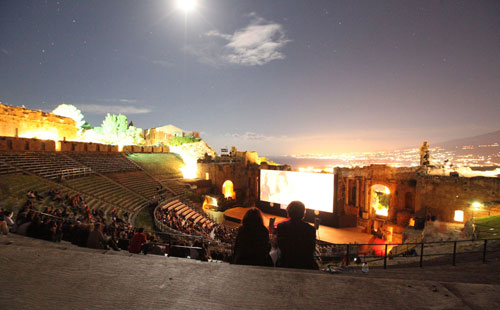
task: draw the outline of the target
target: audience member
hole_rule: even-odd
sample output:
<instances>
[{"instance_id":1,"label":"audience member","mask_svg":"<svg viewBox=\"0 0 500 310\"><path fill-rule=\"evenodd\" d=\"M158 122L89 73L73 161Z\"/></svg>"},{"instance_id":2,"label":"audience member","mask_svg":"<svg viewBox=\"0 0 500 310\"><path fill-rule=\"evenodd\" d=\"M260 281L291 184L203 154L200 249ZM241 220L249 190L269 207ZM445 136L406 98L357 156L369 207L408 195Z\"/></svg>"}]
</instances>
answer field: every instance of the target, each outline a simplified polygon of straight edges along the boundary
<instances>
[{"instance_id":1,"label":"audience member","mask_svg":"<svg viewBox=\"0 0 500 310\"><path fill-rule=\"evenodd\" d=\"M90 227L90 231L89 236L87 242L87 247L91 248L100 249L107 249L107 241L103 233L102 232L102 227L99 223L97 224L91 224Z\"/></svg>"},{"instance_id":2,"label":"audience member","mask_svg":"<svg viewBox=\"0 0 500 310\"><path fill-rule=\"evenodd\" d=\"M233 262L236 264L252 265L269 266L273 265L269 252L271 247L269 241L269 230L264 226L262 217L260 211L256 208L251 208L246 213L242 221L242 225L238 230L234 248L234 258Z\"/></svg>"},{"instance_id":3,"label":"audience member","mask_svg":"<svg viewBox=\"0 0 500 310\"><path fill-rule=\"evenodd\" d=\"M288 205L287 210L288 216L291 220L278 224L276 232L278 245L281 253L278 263L279 267L310 269L318 269L317 265L314 259L314 254L316 239L316 233L315 228L302 220L305 214L305 207L303 203L299 201L293 201Z\"/></svg>"},{"instance_id":4,"label":"audience member","mask_svg":"<svg viewBox=\"0 0 500 310\"><path fill-rule=\"evenodd\" d=\"M10 232L9 231L8 225L5 219L5 214L4 216L3 212L0 212L0 232L5 235L6 235Z\"/></svg>"},{"instance_id":5,"label":"audience member","mask_svg":"<svg viewBox=\"0 0 500 310\"><path fill-rule=\"evenodd\" d=\"M138 254L140 253L143 246L147 241L146 235L144 233L144 227L143 229L142 227L137 229L137 231L133 236L130 242L130 244L128 248L129 252L132 253Z\"/></svg>"}]
</instances>

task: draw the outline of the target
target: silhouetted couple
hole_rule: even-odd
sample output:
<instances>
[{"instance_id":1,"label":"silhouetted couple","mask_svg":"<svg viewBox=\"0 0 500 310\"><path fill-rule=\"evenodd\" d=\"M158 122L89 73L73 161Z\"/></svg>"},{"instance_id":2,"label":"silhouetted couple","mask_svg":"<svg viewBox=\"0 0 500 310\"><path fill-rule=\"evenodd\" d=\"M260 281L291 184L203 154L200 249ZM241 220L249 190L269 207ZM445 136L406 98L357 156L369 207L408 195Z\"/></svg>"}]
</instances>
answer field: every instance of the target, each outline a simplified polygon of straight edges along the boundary
<instances>
[{"instance_id":1,"label":"silhouetted couple","mask_svg":"<svg viewBox=\"0 0 500 310\"><path fill-rule=\"evenodd\" d=\"M314 254L316 239L316 233L314 228L303 220L305 213L305 207L303 203L299 201L293 201L288 205L287 210L289 220L278 224L276 231L277 241L280 253L277 263L279 267L310 269L318 269L314 259ZM234 251L234 263L239 264L269 266L274 265L268 252L270 251L269 232L264 225L260 211L255 208L251 208L245 215L243 219L243 225L239 228Z\"/></svg>"}]
</instances>

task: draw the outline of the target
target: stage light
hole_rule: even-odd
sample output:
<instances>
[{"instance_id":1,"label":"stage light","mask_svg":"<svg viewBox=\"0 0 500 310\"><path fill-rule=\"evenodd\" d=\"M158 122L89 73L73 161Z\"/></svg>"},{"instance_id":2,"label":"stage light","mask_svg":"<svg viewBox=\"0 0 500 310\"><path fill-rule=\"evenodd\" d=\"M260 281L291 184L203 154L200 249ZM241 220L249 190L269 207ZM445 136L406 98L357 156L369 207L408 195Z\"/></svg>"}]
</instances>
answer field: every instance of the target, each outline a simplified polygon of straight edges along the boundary
<instances>
[{"instance_id":1,"label":"stage light","mask_svg":"<svg viewBox=\"0 0 500 310\"><path fill-rule=\"evenodd\" d=\"M463 222L464 218L464 212L461 210L455 210L454 219L454 221L459 222Z\"/></svg>"},{"instance_id":2,"label":"stage light","mask_svg":"<svg viewBox=\"0 0 500 310\"><path fill-rule=\"evenodd\" d=\"M184 178L187 179L193 179L197 177L198 168L197 167L197 158L189 156L190 155L184 154L180 154L185 164L184 168L180 168Z\"/></svg>"},{"instance_id":3,"label":"stage light","mask_svg":"<svg viewBox=\"0 0 500 310\"><path fill-rule=\"evenodd\" d=\"M186 13L188 13L192 11L197 7L198 1L196 0L177 0L176 3L178 9L183 11Z\"/></svg>"},{"instance_id":4,"label":"stage light","mask_svg":"<svg viewBox=\"0 0 500 310\"><path fill-rule=\"evenodd\" d=\"M475 201L477 202L473 202L472 205L472 207L475 208L473 209L477 211L478 210L482 207L482 203Z\"/></svg>"}]
</instances>

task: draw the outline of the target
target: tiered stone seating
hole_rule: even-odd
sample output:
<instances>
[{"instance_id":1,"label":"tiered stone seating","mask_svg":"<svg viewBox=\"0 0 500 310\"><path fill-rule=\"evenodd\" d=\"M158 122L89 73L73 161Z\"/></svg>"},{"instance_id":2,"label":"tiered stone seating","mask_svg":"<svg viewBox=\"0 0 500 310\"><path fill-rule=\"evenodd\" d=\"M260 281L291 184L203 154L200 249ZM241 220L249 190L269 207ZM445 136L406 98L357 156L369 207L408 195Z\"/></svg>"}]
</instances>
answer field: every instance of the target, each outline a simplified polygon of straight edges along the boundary
<instances>
[{"instance_id":1,"label":"tiered stone seating","mask_svg":"<svg viewBox=\"0 0 500 310\"><path fill-rule=\"evenodd\" d=\"M126 156L122 154L104 153L73 152L69 152L68 155L72 158L97 172L102 174L119 172L128 171L136 171L140 169L132 162L128 160Z\"/></svg>"},{"instance_id":2,"label":"tiered stone seating","mask_svg":"<svg viewBox=\"0 0 500 310\"><path fill-rule=\"evenodd\" d=\"M108 174L105 176L117 182L131 190L149 199L153 198L154 196L158 195L158 187L162 188L161 184L143 171L132 171L128 172L124 172L118 173Z\"/></svg>"},{"instance_id":3,"label":"tiered stone seating","mask_svg":"<svg viewBox=\"0 0 500 310\"><path fill-rule=\"evenodd\" d=\"M100 176L96 176L84 177L67 181L65 184L70 187L80 192L94 196L99 199L123 209L134 213L138 212L147 201L140 196L114 183L105 177Z\"/></svg>"},{"instance_id":4,"label":"tiered stone seating","mask_svg":"<svg viewBox=\"0 0 500 310\"><path fill-rule=\"evenodd\" d=\"M200 222L203 224L209 225L210 227L214 225L214 223L208 218L177 199L171 201L161 208L176 212L178 214L183 216L187 219L192 218L194 223Z\"/></svg>"},{"instance_id":5,"label":"tiered stone seating","mask_svg":"<svg viewBox=\"0 0 500 310\"><path fill-rule=\"evenodd\" d=\"M159 182L166 188L170 189L171 192L175 195L181 195L187 192L189 188L188 187L181 179L159 179Z\"/></svg>"},{"instance_id":6,"label":"tiered stone seating","mask_svg":"<svg viewBox=\"0 0 500 310\"><path fill-rule=\"evenodd\" d=\"M143 170L147 172L154 177L158 179L165 179L178 178L182 177L182 174L180 168L184 167L184 163L179 155L172 153L132 153L134 154L129 154L127 158L131 160L140 166Z\"/></svg>"},{"instance_id":7,"label":"tiered stone seating","mask_svg":"<svg viewBox=\"0 0 500 310\"><path fill-rule=\"evenodd\" d=\"M9 165L2 161L0 161L0 175L12 174L13 173L19 172L17 169L10 165Z\"/></svg>"},{"instance_id":8,"label":"tiered stone seating","mask_svg":"<svg viewBox=\"0 0 500 310\"><path fill-rule=\"evenodd\" d=\"M37 176L17 174L10 174L2 176L0 183L1 185L6 187L8 192L8 197L15 198L21 204L26 200L26 194L29 190L36 191L41 194L46 193L51 187L61 191L62 195L68 194L72 197L78 193L92 209L103 209L106 213L113 208L113 206L101 200L96 198L71 189ZM22 206L18 205L14 208Z\"/></svg>"},{"instance_id":9,"label":"tiered stone seating","mask_svg":"<svg viewBox=\"0 0 500 310\"><path fill-rule=\"evenodd\" d=\"M88 175L93 173L91 169L75 161L61 153L45 152L0 152L0 161L3 161L9 165L17 168L23 170L36 174L45 178L56 180L62 177L69 178Z\"/></svg>"}]
</instances>

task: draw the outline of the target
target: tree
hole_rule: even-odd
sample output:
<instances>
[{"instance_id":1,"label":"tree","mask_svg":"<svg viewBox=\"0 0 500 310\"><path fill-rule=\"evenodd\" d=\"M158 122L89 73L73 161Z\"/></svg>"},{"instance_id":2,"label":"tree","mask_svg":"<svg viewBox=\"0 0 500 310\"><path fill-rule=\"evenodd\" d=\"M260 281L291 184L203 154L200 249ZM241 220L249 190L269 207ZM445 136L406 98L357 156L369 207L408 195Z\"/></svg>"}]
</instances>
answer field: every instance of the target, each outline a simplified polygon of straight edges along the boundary
<instances>
[{"instance_id":1,"label":"tree","mask_svg":"<svg viewBox=\"0 0 500 310\"><path fill-rule=\"evenodd\" d=\"M85 131L85 140L90 141L104 143L108 144L133 145L143 144L144 140L142 136L142 129L131 126L129 124L126 116L121 114L117 115L109 114L109 112L100 127L95 127L94 129Z\"/></svg>"},{"instance_id":2,"label":"tree","mask_svg":"<svg viewBox=\"0 0 500 310\"><path fill-rule=\"evenodd\" d=\"M120 142L126 134L128 127L127 117L121 114L117 115L110 114L108 113L106 117L103 121L101 125L103 137L109 144L117 144L114 142Z\"/></svg>"},{"instance_id":3,"label":"tree","mask_svg":"<svg viewBox=\"0 0 500 310\"><path fill-rule=\"evenodd\" d=\"M68 104L61 104L52 111L52 113L62 116L71 118L75 121L77 129L78 129L78 135L79 133L80 135L83 130L86 123L84 120L84 116L81 112L76 106Z\"/></svg>"}]
</instances>

